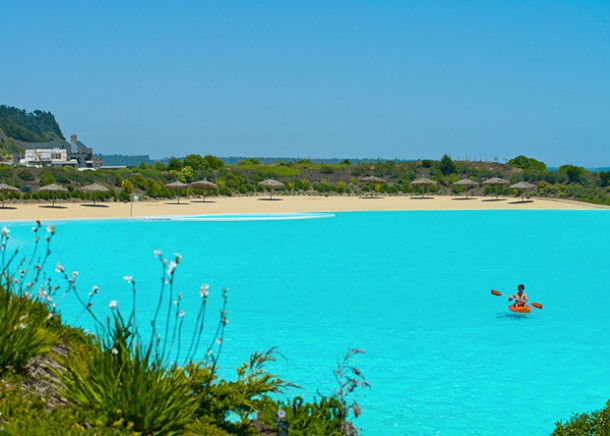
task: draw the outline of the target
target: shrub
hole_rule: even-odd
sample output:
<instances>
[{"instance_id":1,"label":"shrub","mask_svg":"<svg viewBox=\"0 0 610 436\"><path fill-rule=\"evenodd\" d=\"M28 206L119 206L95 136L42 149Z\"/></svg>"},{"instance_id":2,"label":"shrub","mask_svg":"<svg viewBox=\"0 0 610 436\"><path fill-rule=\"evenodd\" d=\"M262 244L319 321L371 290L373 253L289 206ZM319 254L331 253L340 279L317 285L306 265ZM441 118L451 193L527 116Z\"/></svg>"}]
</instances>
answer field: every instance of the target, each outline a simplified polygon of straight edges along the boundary
<instances>
[{"instance_id":1,"label":"shrub","mask_svg":"<svg viewBox=\"0 0 610 436\"><path fill-rule=\"evenodd\" d=\"M610 399L606 404L606 408L589 413L576 414L570 419L564 423L563 421L556 422L555 428L552 435L557 436L590 435L606 435L610 434Z\"/></svg>"}]
</instances>

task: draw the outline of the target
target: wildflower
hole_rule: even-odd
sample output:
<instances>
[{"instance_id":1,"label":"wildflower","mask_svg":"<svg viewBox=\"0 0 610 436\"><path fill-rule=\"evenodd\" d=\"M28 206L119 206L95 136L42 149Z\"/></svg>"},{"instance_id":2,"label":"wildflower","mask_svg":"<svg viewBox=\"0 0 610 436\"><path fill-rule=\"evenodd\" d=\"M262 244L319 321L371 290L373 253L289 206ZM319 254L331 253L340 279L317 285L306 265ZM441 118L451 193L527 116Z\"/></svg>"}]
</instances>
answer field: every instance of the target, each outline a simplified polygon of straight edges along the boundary
<instances>
[{"instance_id":1,"label":"wildflower","mask_svg":"<svg viewBox=\"0 0 610 436\"><path fill-rule=\"evenodd\" d=\"M173 303L177 308L178 305L178 301L176 300L174 300Z\"/></svg>"},{"instance_id":2,"label":"wildflower","mask_svg":"<svg viewBox=\"0 0 610 436\"><path fill-rule=\"evenodd\" d=\"M184 311L180 311L179 314L180 317L184 317L185 313Z\"/></svg>"},{"instance_id":3,"label":"wildflower","mask_svg":"<svg viewBox=\"0 0 610 436\"><path fill-rule=\"evenodd\" d=\"M182 258L182 255L178 253L176 253L175 256L175 263L178 264L179 264Z\"/></svg>"},{"instance_id":4,"label":"wildflower","mask_svg":"<svg viewBox=\"0 0 610 436\"><path fill-rule=\"evenodd\" d=\"M210 350L207 352L207 356L212 356L213 354L212 350Z\"/></svg>"},{"instance_id":5,"label":"wildflower","mask_svg":"<svg viewBox=\"0 0 610 436\"><path fill-rule=\"evenodd\" d=\"M286 414L284 410L280 409L279 408L277 415L279 419L281 419L285 418Z\"/></svg>"},{"instance_id":6,"label":"wildflower","mask_svg":"<svg viewBox=\"0 0 610 436\"><path fill-rule=\"evenodd\" d=\"M49 313L46 318L47 320L53 318L54 314L53 316L53 313Z\"/></svg>"},{"instance_id":7,"label":"wildflower","mask_svg":"<svg viewBox=\"0 0 610 436\"><path fill-rule=\"evenodd\" d=\"M37 227L32 227L32 231L36 232L38 229Z\"/></svg>"},{"instance_id":8,"label":"wildflower","mask_svg":"<svg viewBox=\"0 0 610 436\"><path fill-rule=\"evenodd\" d=\"M109 307L112 309L116 309L118 305L118 304L117 300L111 300L110 304L109 302Z\"/></svg>"},{"instance_id":9,"label":"wildflower","mask_svg":"<svg viewBox=\"0 0 610 436\"><path fill-rule=\"evenodd\" d=\"M98 286L93 286L92 288L93 294L97 294L99 291L99 290Z\"/></svg>"},{"instance_id":10,"label":"wildflower","mask_svg":"<svg viewBox=\"0 0 610 436\"><path fill-rule=\"evenodd\" d=\"M22 321L28 318L28 314L26 314L22 315L19 319L19 321Z\"/></svg>"},{"instance_id":11,"label":"wildflower","mask_svg":"<svg viewBox=\"0 0 610 436\"><path fill-rule=\"evenodd\" d=\"M55 227L54 225L50 225L46 227L48 228L46 229L49 234L53 235L55 231Z\"/></svg>"},{"instance_id":12,"label":"wildflower","mask_svg":"<svg viewBox=\"0 0 610 436\"><path fill-rule=\"evenodd\" d=\"M111 350L112 354L118 355L116 354L118 354L118 350L117 349L113 347Z\"/></svg>"},{"instance_id":13,"label":"wildflower","mask_svg":"<svg viewBox=\"0 0 610 436\"><path fill-rule=\"evenodd\" d=\"M221 339L223 338L218 338L215 340L216 344L221 345L223 340Z\"/></svg>"},{"instance_id":14,"label":"wildflower","mask_svg":"<svg viewBox=\"0 0 610 436\"><path fill-rule=\"evenodd\" d=\"M229 322L229 320L225 318L225 319L222 320L222 323L225 327Z\"/></svg>"},{"instance_id":15,"label":"wildflower","mask_svg":"<svg viewBox=\"0 0 610 436\"><path fill-rule=\"evenodd\" d=\"M173 275L174 272L177 266L177 264L175 261L171 261L169 264L167 273L169 274L167 275Z\"/></svg>"},{"instance_id":16,"label":"wildflower","mask_svg":"<svg viewBox=\"0 0 610 436\"><path fill-rule=\"evenodd\" d=\"M93 297L93 292L91 292L88 294L90 298Z\"/></svg>"},{"instance_id":17,"label":"wildflower","mask_svg":"<svg viewBox=\"0 0 610 436\"><path fill-rule=\"evenodd\" d=\"M203 298L208 296L209 294L209 290L208 292L209 285L205 284L202 284L199 291L201 297Z\"/></svg>"},{"instance_id":18,"label":"wildflower","mask_svg":"<svg viewBox=\"0 0 610 436\"><path fill-rule=\"evenodd\" d=\"M128 283L132 283L133 281L133 277L131 276L125 276L122 278L128 282Z\"/></svg>"},{"instance_id":19,"label":"wildflower","mask_svg":"<svg viewBox=\"0 0 610 436\"><path fill-rule=\"evenodd\" d=\"M19 326L20 329L24 329L28 326L26 324L22 323L20 323Z\"/></svg>"},{"instance_id":20,"label":"wildflower","mask_svg":"<svg viewBox=\"0 0 610 436\"><path fill-rule=\"evenodd\" d=\"M77 278L79 273L76 271L75 270L72 274L74 280L75 279Z\"/></svg>"},{"instance_id":21,"label":"wildflower","mask_svg":"<svg viewBox=\"0 0 610 436\"><path fill-rule=\"evenodd\" d=\"M7 235L11 232L10 231L5 225L2 229L1 234L2 232L2 236L9 236Z\"/></svg>"},{"instance_id":22,"label":"wildflower","mask_svg":"<svg viewBox=\"0 0 610 436\"><path fill-rule=\"evenodd\" d=\"M153 251L155 257L158 258L162 256L162 254L161 250L157 249Z\"/></svg>"},{"instance_id":23,"label":"wildflower","mask_svg":"<svg viewBox=\"0 0 610 436\"><path fill-rule=\"evenodd\" d=\"M64 271L64 269L62 265L58 262L57 262L55 270L55 272L60 273Z\"/></svg>"},{"instance_id":24,"label":"wildflower","mask_svg":"<svg viewBox=\"0 0 610 436\"><path fill-rule=\"evenodd\" d=\"M21 269L23 270L20 270L20 276L22 279L25 275L25 270Z\"/></svg>"}]
</instances>

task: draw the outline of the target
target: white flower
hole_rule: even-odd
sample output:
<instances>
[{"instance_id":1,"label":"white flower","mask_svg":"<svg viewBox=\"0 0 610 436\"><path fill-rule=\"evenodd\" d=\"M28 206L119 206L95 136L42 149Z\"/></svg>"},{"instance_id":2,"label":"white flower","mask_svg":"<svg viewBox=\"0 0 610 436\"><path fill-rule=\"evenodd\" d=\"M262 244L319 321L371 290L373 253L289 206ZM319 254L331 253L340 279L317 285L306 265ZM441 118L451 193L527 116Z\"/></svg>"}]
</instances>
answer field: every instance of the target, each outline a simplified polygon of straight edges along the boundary
<instances>
[{"instance_id":1,"label":"white flower","mask_svg":"<svg viewBox=\"0 0 610 436\"><path fill-rule=\"evenodd\" d=\"M161 250L157 249L153 251L155 257L158 258L162 256L162 254Z\"/></svg>"},{"instance_id":2,"label":"white flower","mask_svg":"<svg viewBox=\"0 0 610 436\"><path fill-rule=\"evenodd\" d=\"M175 253L175 261L177 264L180 263L181 259L182 259L182 255L178 253Z\"/></svg>"},{"instance_id":3,"label":"white flower","mask_svg":"<svg viewBox=\"0 0 610 436\"><path fill-rule=\"evenodd\" d=\"M98 286L93 286L92 289L93 293L96 294L100 291L99 290Z\"/></svg>"},{"instance_id":4,"label":"white flower","mask_svg":"<svg viewBox=\"0 0 610 436\"><path fill-rule=\"evenodd\" d=\"M72 274L73 278L75 279L77 278L79 273L76 271L75 270Z\"/></svg>"},{"instance_id":5,"label":"white flower","mask_svg":"<svg viewBox=\"0 0 610 436\"><path fill-rule=\"evenodd\" d=\"M133 281L133 277L131 276L125 276L122 278L128 282L128 283L132 283Z\"/></svg>"},{"instance_id":6,"label":"white flower","mask_svg":"<svg viewBox=\"0 0 610 436\"><path fill-rule=\"evenodd\" d=\"M32 231L36 232L37 231L37 227L32 227Z\"/></svg>"},{"instance_id":7,"label":"white flower","mask_svg":"<svg viewBox=\"0 0 610 436\"><path fill-rule=\"evenodd\" d=\"M5 226L3 227L1 232L3 236L7 236L10 232L10 230Z\"/></svg>"},{"instance_id":8,"label":"white flower","mask_svg":"<svg viewBox=\"0 0 610 436\"><path fill-rule=\"evenodd\" d=\"M221 339L223 338L218 338L215 340L216 344L221 345L223 340Z\"/></svg>"},{"instance_id":9,"label":"white flower","mask_svg":"<svg viewBox=\"0 0 610 436\"><path fill-rule=\"evenodd\" d=\"M55 270L55 272L60 273L64 271L64 269L62 265L58 262L57 262Z\"/></svg>"},{"instance_id":10,"label":"white flower","mask_svg":"<svg viewBox=\"0 0 610 436\"><path fill-rule=\"evenodd\" d=\"M22 315L19 319L19 321L23 321L28 318L28 314L24 314L26 315Z\"/></svg>"},{"instance_id":11,"label":"white flower","mask_svg":"<svg viewBox=\"0 0 610 436\"><path fill-rule=\"evenodd\" d=\"M47 316L47 319L50 319L54 316L53 313L49 313Z\"/></svg>"},{"instance_id":12,"label":"white flower","mask_svg":"<svg viewBox=\"0 0 610 436\"><path fill-rule=\"evenodd\" d=\"M117 300L111 300L110 304L109 302L109 307L112 309L116 309L118 305L118 304Z\"/></svg>"},{"instance_id":13,"label":"white flower","mask_svg":"<svg viewBox=\"0 0 610 436\"><path fill-rule=\"evenodd\" d=\"M207 297L209 294L209 290L208 292L209 287L210 286L206 284L202 284L199 291L201 297Z\"/></svg>"},{"instance_id":14,"label":"white flower","mask_svg":"<svg viewBox=\"0 0 610 436\"><path fill-rule=\"evenodd\" d=\"M184 317L185 313L184 311L180 311L179 314L180 317Z\"/></svg>"},{"instance_id":15,"label":"white flower","mask_svg":"<svg viewBox=\"0 0 610 436\"><path fill-rule=\"evenodd\" d=\"M20 323L19 326L20 329L24 329L28 326L26 324L22 323Z\"/></svg>"},{"instance_id":16,"label":"white flower","mask_svg":"<svg viewBox=\"0 0 610 436\"><path fill-rule=\"evenodd\" d=\"M118 350L117 349L113 347L111 350L112 354L118 355L116 354L118 354Z\"/></svg>"},{"instance_id":17,"label":"white flower","mask_svg":"<svg viewBox=\"0 0 610 436\"><path fill-rule=\"evenodd\" d=\"M174 272L177 266L177 264L175 261L171 261L169 264L168 269L167 271L168 275L173 275Z\"/></svg>"},{"instance_id":18,"label":"white flower","mask_svg":"<svg viewBox=\"0 0 610 436\"><path fill-rule=\"evenodd\" d=\"M51 234L53 234L55 230L55 226L54 225L51 225L47 226L47 232Z\"/></svg>"},{"instance_id":19,"label":"white flower","mask_svg":"<svg viewBox=\"0 0 610 436\"><path fill-rule=\"evenodd\" d=\"M208 356L212 356L213 354L212 350L209 350L207 353Z\"/></svg>"}]
</instances>

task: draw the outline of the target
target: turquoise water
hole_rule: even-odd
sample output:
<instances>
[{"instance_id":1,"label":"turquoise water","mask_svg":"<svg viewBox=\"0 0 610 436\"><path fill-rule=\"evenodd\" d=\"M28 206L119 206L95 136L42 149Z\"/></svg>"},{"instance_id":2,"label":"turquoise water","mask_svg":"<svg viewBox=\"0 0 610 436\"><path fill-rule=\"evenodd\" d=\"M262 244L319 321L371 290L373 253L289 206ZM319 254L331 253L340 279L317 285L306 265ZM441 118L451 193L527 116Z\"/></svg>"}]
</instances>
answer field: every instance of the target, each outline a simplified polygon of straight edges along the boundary
<instances>
[{"instance_id":1,"label":"turquoise water","mask_svg":"<svg viewBox=\"0 0 610 436\"><path fill-rule=\"evenodd\" d=\"M177 274L177 290L183 292L187 313L199 300L199 284L210 283L211 302L219 305L221 288L230 287L227 329L221 364L224 375L234 377L234 369L253 351L277 346L285 357L268 369L305 388L306 395L334 391L333 371L338 358L349 346L366 348L359 365L373 387L360 402L364 412L358 422L366 435L465 435L541 435L550 433L556 420L569 418L573 412L601 408L610 396L610 283L609 279L610 211L424 211L406 212L337 213L332 219L218 222L118 220L58 223L52 260L60 260L67 270L79 270L79 288L87 292L93 284L101 287L97 310L106 313L109 300L118 299L120 307L129 308L130 288L121 277L132 274L138 286L138 315L142 320L153 312L159 281L159 265L152 252L159 248L168 256L179 251L184 257ZM518 283L524 283L531 299L545 305L527 316L510 314L505 299L490 295L490 288L513 293ZM14 242L27 248L31 225L10 224ZM63 310L67 319L74 319L81 310L68 299ZM88 321L82 317L78 322L88 327Z\"/></svg>"}]
</instances>

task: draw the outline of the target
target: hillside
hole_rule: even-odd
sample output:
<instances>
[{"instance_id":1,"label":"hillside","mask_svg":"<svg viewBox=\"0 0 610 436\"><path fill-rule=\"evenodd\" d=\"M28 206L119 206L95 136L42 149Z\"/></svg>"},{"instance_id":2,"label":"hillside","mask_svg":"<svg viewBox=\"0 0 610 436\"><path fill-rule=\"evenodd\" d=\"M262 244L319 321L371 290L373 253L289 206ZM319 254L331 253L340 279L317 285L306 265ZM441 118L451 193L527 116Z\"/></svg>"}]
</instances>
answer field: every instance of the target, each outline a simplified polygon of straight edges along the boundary
<instances>
[{"instance_id":1,"label":"hillside","mask_svg":"<svg viewBox=\"0 0 610 436\"><path fill-rule=\"evenodd\" d=\"M54 138L66 140L53 114L49 112L38 110L31 112L5 105L0 105L0 130L8 137L18 141L29 142L44 142Z\"/></svg>"}]
</instances>

